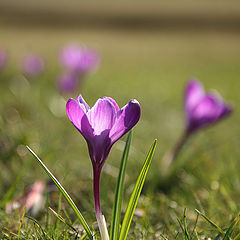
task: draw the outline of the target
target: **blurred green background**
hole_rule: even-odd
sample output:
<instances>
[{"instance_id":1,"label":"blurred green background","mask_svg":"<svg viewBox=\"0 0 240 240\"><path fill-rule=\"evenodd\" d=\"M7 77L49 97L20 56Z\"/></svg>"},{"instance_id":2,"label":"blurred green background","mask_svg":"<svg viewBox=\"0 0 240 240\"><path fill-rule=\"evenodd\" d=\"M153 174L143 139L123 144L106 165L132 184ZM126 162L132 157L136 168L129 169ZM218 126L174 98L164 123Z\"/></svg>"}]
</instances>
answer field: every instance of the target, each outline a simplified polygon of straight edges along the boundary
<instances>
[{"instance_id":1,"label":"blurred green background","mask_svg":"<svg viewBox=\"0 0 240 240\"><path fill-rule=\"evenodd\" d=\"M61 69L58 60L59 51L66 43L79 43L96 49L101 55L101 65L97 72L88 76L77 92L82 94L85 100L91 105L100 97L109 96L115 99L121 107L134 97L140 102L142 109L142 118L134 129L133 142L127 172L125 206L147 152L154 138L158 138L158 144L148 178L147 186L158 183L161 157L174 144L184 127L183 102L183 90L188 79L195 77L201 81L206 89L217 89L226 101L234 104L234 112L230 118L194 136L185 147L178 161L187 162L178 174L180 184L174 185L171 193L151 193L148 187L138 206L145 211L144 225L153 226L154 231L168 232L169 236L174 236L177 223L175 216L182 213L182 208L186 207L192 211L196 208L202 208L222 224L227 223L239 210L240 185L239 148L240 121L238 104L240 100L240 2L232 0L226 1L176 1L122 1L115 3L108 1L21 1L1 0L0 5L0 47L8 51L9 61L5 70L0 73L0 129L0 184L0 196L4 196L20 173L21 178L12 197L16 197L21 191L38 179L48 179L31 155L26 150L24 145L30 145L64 184L85 214L87 218L94 219L92 196L92 170L85 142L69 121L65 113L65 103L68 98L59 94L55 84L56 78ZM108 219L110 219L116 176L124 144L125 137L115 144L107 161L101 180L102 208ZM46 70L42 76L35 80L24 77L19 69L21 58L25 53L36 53L42 55L46 62ZM76 98L77 94L70 97Z\"/></svg>"}]
</instances>

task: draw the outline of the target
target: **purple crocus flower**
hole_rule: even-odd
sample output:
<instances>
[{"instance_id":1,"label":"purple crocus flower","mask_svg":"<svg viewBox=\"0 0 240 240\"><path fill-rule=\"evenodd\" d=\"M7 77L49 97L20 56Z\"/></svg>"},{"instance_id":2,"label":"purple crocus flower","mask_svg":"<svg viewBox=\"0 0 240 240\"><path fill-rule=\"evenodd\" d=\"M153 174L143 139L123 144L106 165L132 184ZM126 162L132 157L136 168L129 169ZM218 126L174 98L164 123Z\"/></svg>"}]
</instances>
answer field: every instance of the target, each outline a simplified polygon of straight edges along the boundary
<instances>
[{"instance_id":1,"label":"purple crocus flower","mask_svg":"<svg viewBox=\"0 0 240 240\"><path fill-rule=\"evenodd\" d=\"M205 93L205 92L200 82L195 79L191 79L187 84L185 94L185 98L184 105L186 120L186 125L185 129L183 133L171 151L166 153L163 158L163 167L162 167L164 174L168 173L167 170L170 166L176 159L185 143L192 134L201 129L217 122L230 114L232 110L230 106L225 103L222 99L219 94L209 93Z\"/></svg>"},{"instance_id":2,"label":"purple crocus flower","mask_svg":"<svg viewBox=\"0 0 240 240\"><path fill-rule=\"evenodd\" d=\"M90 49L81 46L75 45L68 45L63 48L60 54L60 61L64 67L65 67L70 71L74 71L81 75L91 72L97 69L99 65L100 61L100 58L98 54L94 51Z\"/></svg>"},{"instance_id":3,"label":"purple crocus flower","mask_svg":"<svg viewBox=\"0 0 240 240\"><path fill-rule=\"evenodd\" d=\"M0 49L0 70L4 68L6 64L7 60L7 55L5 51Z\"/></svg>"},{"instance_id":4,"label":"purple crocus flower","mask_svg":"<svg viewBox=\"0 0 240 240\"><path fill-rule=\"evenodd\" d=\"M66 106L67 115L70 120L77 129L83 136L87 142L89 152L93 167L94 183L94 189L95 207L96 215L99 225L100 231L101 233L101 220L102 216L99 197L99 185L101 169L109 154L111 148L114 143L132 128L134 127L139 120L141 112L140 106L137 100L132 100L126 105L120 109L115 101L109 97L104 97L99 99L91 109L80 94L77 99L69 99Z\"/></svg>"},{"instance_id":5,"label":"purple crocus flower","mask_svg":"<svg viewBox=\"0 0 240 240\"><path fill-rule=\"evenodd\" d=\"M22 63L23 72L29 76L35 76L39 75L43 72L44 68L44 62L41 56L31 54L26 56L25 56Z\"/></svg>"},{"instance_id":6,"label":"purple crocus flower","mask_svg":"<svg viewBox=\"0 0 240 240\"><path fill-rule=\"evenodd\" d=\"M26 192L22 194L22 196L6 204L6 211L7 213L11 213L12 211L17 209L20 208L26 208L27 213L28 213L33 216L36 216L42 208L43 208L45 199L43 195L45 187L45 186L44 182L38 180L34 182L34 183Z\"/></svg>"},{"instance_id":7,"label":"purple crocus flower","mask_svg":"<svg viewBox=\"0 0 240 240\"><path fill-rule=\"evenodd\" d=\"M79 80L78 76L75 74L71 72L66 72L68 73L63 73L62 76L61 74L57 80L57 86L62 93L70 93L76 90Z\"/></svg>"},{"instance_id":8,"label":"purple crocus flower","mask_svg":"<svg viewBox=\"0 0 240 240\"><path fill-rule=\"evenodd\" d=\"M220 96L221 95L210 93L205 93L203 88L200 82L194 79L189 81L186 88L185 99L185 111L187 123L187 130L186 130L188 134L196 131L201 128L217 122L230 114L232 110L231 107L224 103Z\"/></svg>"}]
</instances>

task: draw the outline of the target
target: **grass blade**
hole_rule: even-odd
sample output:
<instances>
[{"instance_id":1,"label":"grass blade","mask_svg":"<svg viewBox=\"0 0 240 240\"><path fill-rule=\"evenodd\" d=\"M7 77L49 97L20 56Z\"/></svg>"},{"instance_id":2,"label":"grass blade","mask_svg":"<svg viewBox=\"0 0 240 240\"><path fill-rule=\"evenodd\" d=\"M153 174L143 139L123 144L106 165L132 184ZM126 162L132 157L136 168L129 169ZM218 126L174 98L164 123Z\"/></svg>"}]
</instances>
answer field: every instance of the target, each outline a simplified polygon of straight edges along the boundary
<instances>
[{"instance_id":1,"label":"grass blade","mask_svg":"<svg viewBox=\"0 0 240 240\"><path fill-rule=\"evenodd\" d=\"M195 221L194 226L190 235L190 239L192 239L192 237L194 234L194 233L196 230L197 225L199 217L199 215L198 213ZM196 234L195 233L195 235L196 235Z\"/></svg>"},{"instance_id":2,"label":"grass blade","mask_svg":"<svg viewBox=\"0 0 240 240\"><path fill-rule=\"evenodd\" d=\"M225 234L223 230L209 219L203 214L199 211L196 209L195 210L199 215L203 217L206 222L220 233L224 235Z\"/></svg>"},{"instance_id":3,"label":"grass blade","mask_svg":"<svg viewBox=\"0 0 240 240\"><path fill-rule=\"evenodd\" d=\"M142 188L148 171L150 166L151 160L153 156L156 145L157 140L154 140L153 144L151 147L143 166L139 176L138 178L132 194L130 198L129 203L126 210L123 221L120 233L119 240L125 240L127 236L128 232L133 216Z\"/></svg>"},{"instance_id":4,"label":"grass blade","mask_svg":"<svg viewBox=\"0 0 240 240\"><path fill-rule=\"evenodd\" d=\"M26 146L27 148L33 155L37 160L41 166L47 174L53 181L56 185L60 191L72 208L73 210L76 214L83 226L87 234L90 239L94 240L94 238L93 234L90 229L87 223L80 212L75 204L69 195L60 183L56 178L45 165L41 160L34 152L30 147Z\"/></svg>"},{"instance_id":5,"label":"grass blade","mask_svg":"<svg viewBox=\"0 0 240 240\"><path fill-rule=\"evenodd\" d=\"M78 231L69 223L58 213L55 211L50 207L49 208L51 211L57 218L58 219L73 230L75 232L78 234Z\"/></svg>"},{"instance_id":6,"label":"grass blade","mask_svg":"<svg viewBox=\"0 0 240 240\"><path fill-rule=\"evenodd\" d=\"M227 230L223 238L223 240L229 240L233 231L234 228L238 222L238 219L235 219L231 224Z\"/></svg>"},{"instance_id":7,"label":"grass blade","mask_svg":"<svg viewBox=\"0 0 240 240\"><path fill-rule=\"evenodd\" d=\"M219 240L222 235L221 233L216 234L218 235L212 240Z\"/></svg>"},{"instance_id":8,"label":"grass blade","mask_svg":"<svg viewBox=\"0 0 240 240\"><path fill-rule=\"evenodd\" d=\"M62 195L60 191L59 195L58 206L57 214L59 214L60 216L62 201ZM54 228L56 232L58 229L59 221L58 217L55 222L55 227Z\"/></svg>"},{"instance_id":9,"label":"grass blade","mask_svg":"<svg viewBox=\"0 0 240 240\"><path fill-rule=\"evenodd\" d=\"M177 218L177 220L181 229L183 233L184 234L184 227L183 227L181 222L179 218ZM184 236L185 236L186 235L184 235ZM185 239L186 239L186 238L185 237Z\"/></svg>"},{"instance_id":10,"label":"grass blade","mask_svg":"<svg viewBox=\"0 0 240 240\"><path fill-rule=\"evenodd\" d=\"M200 239L196 230L194 230L195 235L197 240L201 240Z\"/></svg>"},{"instance_id":11,"label":"grass blade","mask_svg":"<svg viewBox=\"0 0 240 240\"><path fill-rule=\"evenodd\" d=\"M184 225L184 231L185 239L190 240L190 237L187 229L186 214L186 207L184 210L184 219L183 217Z\"/></svg>"},{"instance_id":12,"label":"grass blade","mask_svg":"<svg viewBox=\"0 0 240 240\"><path fill-rule=\"evenodd\" d=\"M239 240L240 238L240 233L238 233L234 238L233 240Z\"/></svg>"},{"instance_id":13,"label":"grass blade","mask_svg":"<svg viewBox=\"0 0 240 240\"><path fill-rule=\"evenodd\" d=\"M26 215L25 214L25 218L26 218L30 220L35 224L38 226L41 231L43 235L43 239L50 239L50 238L46 236L46 234L38 221L30 216Z\"/></svg>"},{"instance_id":14,"label":"grass blade","mask_svg":"<svg viewBox=\"0 0 240 240\"><path fill-rule=\"evenodd\" d=\"M118 240L119 234L120 219L121 213L122 199L123 195L124 183L127 162L130 148L132 135L132 130L128 135L124 150L122 157L117 183L115 193L114 203L113 207L112 218L110 234L110 240Z\"/></svg>"},{"instance_id":15,"label":"grass blade","mask_svg":"<svg viewBox=\"0 0 240 240\"><path fill-rule=\"evenodd\" d=\"M26 208L24 208L21 218L20 217L20 222L18 228L18 239L20 239L20 237L21 229L24 217L26 212Z\"/></svg>"},{"instance_id":16,"label":"grass blade","mask_svg":"<svg viewBox=\"0 0 240 240\"><path fill-rule=\"evenodd\" d=\"M131 131L128 136L123 153L120 167L119 172L116 189L115 192L115 196L113 209L112 218L111 228L110 235L110 240L118 240L119 234L120 219L121 213L121 209L123 193L124 182L128 157L130 148L132 135L132 131Z\"/></svg>"}]
</instances>

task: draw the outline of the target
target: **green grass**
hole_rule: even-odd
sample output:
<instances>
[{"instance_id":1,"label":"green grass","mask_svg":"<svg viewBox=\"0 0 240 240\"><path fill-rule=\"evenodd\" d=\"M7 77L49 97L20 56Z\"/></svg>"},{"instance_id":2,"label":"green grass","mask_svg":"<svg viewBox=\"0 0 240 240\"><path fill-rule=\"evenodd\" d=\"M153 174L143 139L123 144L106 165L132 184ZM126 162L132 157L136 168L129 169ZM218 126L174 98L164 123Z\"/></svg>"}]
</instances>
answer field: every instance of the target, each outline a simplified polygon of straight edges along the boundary
<instances>
[{"instance_id":1,"label":"green grass","mask_svg":"<svg viewBox=\"0 0 240 240\"><path fill-rule=\"evenodd\" d=\"M102 54L102 63L99 71L87 78L78 93L82 93L87 102L91 105L101 96L110 96L116 99L120 106L124 105L132 98L136 98L142 106L142 118L134 129L126 174L125 193L122 206L125 210L147 150L155 137L159 140L144 190L137 207L141 216L135 214L127 239L214 239L220 233L194 211L197 209L226 233L238 215L240 207L240 181L239 146L240 120L238 106L240 99L240 49L239 45L240 35L231 33L165 32L147 32L71 30L67 31L36 29L29 31L12 28L0 29L1 45L7 48L12 58L7 69L0 73L0 110L1 114L0 121L0 201L4 200L8 189L14 187L9 199L15 198L37 179L48 179L25 148L26 143L38 154L62 182L88 222L93 223L91 227L96 228L93 206L91 163L88 156L86 143L67 118L64 110L66 98L61 97L55 87L55 79L59 71L57 60L57 52L64 43L74 40L94 47ZM169 191L156 190L159 180L160 165L161 157L174 143L180 134L184 124L182 108L184 84L192 75L202 81L206 89L217 89L226 100L234 104L235 110L231 117L211 128L205 130L193 137L185 146L179 158L185 164L177 173L177 179L171 183ZM48 209L48 205L57 211L58 195L47 202L44 209L37 218L37 223L25 216L18 236L19 223L23 212L16 212L8 216L1 207L0 225L3 239L75 239L75 234L69 226L60 222L55 230L56 217ZM101 195L102 209L108 223L111 218L117 174L108 170L119 168L125 137L115 144L103 170L101 178ZM48 62L47 69L42 77L33 80L22 78L15 64L26 51L40 52ZM63 199L61 216L77 229L80 224ZM240 231L238 223L233 229L232 240ZM51 33L51 38L42 38ZM184 208L187 209L185 218Z\"/></svg>"}]
</instances>

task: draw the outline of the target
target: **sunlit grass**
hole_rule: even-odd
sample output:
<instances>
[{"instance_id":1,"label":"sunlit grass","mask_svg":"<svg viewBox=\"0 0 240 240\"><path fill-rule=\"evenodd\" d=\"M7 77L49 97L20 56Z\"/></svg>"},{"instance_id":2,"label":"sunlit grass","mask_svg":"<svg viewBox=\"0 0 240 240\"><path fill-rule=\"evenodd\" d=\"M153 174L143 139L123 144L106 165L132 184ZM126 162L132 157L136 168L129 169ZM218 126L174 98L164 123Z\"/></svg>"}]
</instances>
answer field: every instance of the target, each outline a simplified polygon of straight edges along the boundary
<instances>
[{"instance_id":1,"label":"sunlit grass","mask_svg":"<svg viewBox=\"0 0 240 240\"><path fill-rule=\"evenodd\" d=\"M63 176L64 186L75 186L71 192L76 203L88 216L90 222L94 222L93 199L91 185L92 181L91 164L88 157L86 144L67 119L65 112L65 98L58 93L55 87L55 79L59 69L57 61L57 52L63 44L72 39L95 47L102 56L102 64L98 72L86 78L82 88L77 91L88 98L90 106L99 97L104 95L114 97L121 106L132 98L136 98L142 106L142 118L134 130L133 138L126 175L125 194L129 197L123 200L123 209L125 209L134 186L134 182L140 170L140 163L153 138L158 138L158 144L144 191L137 207L139 212L134 216L128 239L159 239L161 234L169 239L183 239L183 234L177 218L182 219L185 207L187 208L186 221L188 233L194 232L191 239L197 239L194 229L200 238L217 236L217 231L212 229L200 216L195 227L197 213L193 210L196 208L224 230L229 227L239 212L240 184L239 146L240 120L238 106L240 99L239 91L240 59L239 35L219 33L169 33L165 32L157 33L107 31L103 33L99 31L76 31L72 30L68 32L54 31L51 38L40 38L44 34L50 34L47 30L34 30L30 32L14 29L0 29L1 44L7 48L12 57L9 68L0 74L1 87L0 118L1 147L0 176L0 197L1 201L20 173L21 181L16 181L16 189L10 198L15 198L37 179L47 180L26 151L24 145L29 144L44 159L48 159L47 165L58 176ZM207 89L216 88L228 102L233 102L235 109L232 116L219 124L196 135L188 142L178 160L187 164L177 173L177 178L167 193L152 188L158 185L160 161L163 154L172 146L182 130L184 122L182 109L184 84L192 75L203 82ZM104 169L101 184L101 197L106 219L111 219L112 207L117 176L114 169L119 167L124 143L120 141L114 146ZM43 76L33 81L22 77L15 65L25 51L36 50L44 56L49 65ZM2 232L9 235L9 239L17 239L19 222L22 213L17 212L9 217L2 208L0 222L3 227ZM37 220L50 240L54 232L55 217L50 213L47 205ZM22 239L27 239L36 234L41 238L41 229L28 218L24 218L21 235ZM62 227L57 230L57 235L74 240L75 236L67 225L59 223ZM62 216L71 221L73 214L63 201ZM233 230L238 233L238 224ZM72 225L79 225L78 221Z\"/></svg>"}]
</instances>

